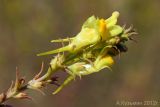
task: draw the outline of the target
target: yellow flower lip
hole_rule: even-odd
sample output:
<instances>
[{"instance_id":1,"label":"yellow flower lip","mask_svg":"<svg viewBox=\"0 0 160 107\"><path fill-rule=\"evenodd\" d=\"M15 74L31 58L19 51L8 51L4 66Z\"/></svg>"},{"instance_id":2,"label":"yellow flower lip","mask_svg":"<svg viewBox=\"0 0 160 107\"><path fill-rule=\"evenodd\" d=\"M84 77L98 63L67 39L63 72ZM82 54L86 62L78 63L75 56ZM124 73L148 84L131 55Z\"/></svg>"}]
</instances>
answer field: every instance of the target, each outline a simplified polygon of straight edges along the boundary
<instances>
[{"instance_id":1,"label":"yellow flower lip","mask_svg":"<svg viewBox=\"0 0 160 107\"><path fill-rule=\"evenodd\" d=\"M100 19L99 22L99 32L103 42L105 40L107 39L109 35L109 30L108 32L107 26L105 20L106 19Z\"/></svg>"},{"instance_id":2,"label":"yellow flower lip","mask_svg":"<svg viewBox=\"0 0 160 107\"><path fill-rule=\"evenodd\" d=\"M109 57L106 57L106 59L108 62L110 66L114 64L114 61L112 57L111 56L107 56Z\"/></svg>"},{"instance_id":3,"label":"yellow flower lip","mask_svg":"<svg viewBox=\"0 0 160 107\"><path fill-rule=\"evenodd\" d=\"M106 23L104 19L100 19L100 26L99 30L101 34L104 34L107 29L106 27Z\"/></svg>"}]
</instances>

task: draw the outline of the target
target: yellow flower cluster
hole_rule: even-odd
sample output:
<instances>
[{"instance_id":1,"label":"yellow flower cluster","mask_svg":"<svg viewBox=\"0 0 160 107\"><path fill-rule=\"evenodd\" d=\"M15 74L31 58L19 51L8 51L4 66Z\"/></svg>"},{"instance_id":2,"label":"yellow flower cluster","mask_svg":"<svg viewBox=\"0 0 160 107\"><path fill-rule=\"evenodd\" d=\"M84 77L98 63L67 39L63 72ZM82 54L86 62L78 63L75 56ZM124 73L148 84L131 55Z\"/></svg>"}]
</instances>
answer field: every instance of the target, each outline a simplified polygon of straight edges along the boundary
<instances>
[{"instance_id":1,"label":"yellow flower cluster","mask_svg":"<svg viewBox=\"0 0 160 107\"><path fill-rule=\"evenodd\" d=\"M60 58L61 55L61 61L52 61L51 66L52 68L56 68L53 66L57 65L56 63L60 62L58 67L63 68L66 70L69 75L65 81L61 84L53 94L54 94L58 93L61 89L71 81L75 79L76 75L80 77L84 75L88 75L99 71L105 68L110 68L114 63L113 57L120 54L122 52L128 51L127 50L127 46L126 48L125 42L129 40L131 35L136 33L132 31L132 28L126 29L117 24L117 20L119 16L119 12L116 11L112 13L112 16L107 19L97 18L94 16L89 17L85 22L82 27L80 32L74 37L65 39L53 40L51 41L54 42L68 42L68 45L48 52L38 54L38 56L53 54L58 53ZM62 56L59 52L63 52ZM63 53L66 52L65 54Z\"/></svg>"}]
</instances>

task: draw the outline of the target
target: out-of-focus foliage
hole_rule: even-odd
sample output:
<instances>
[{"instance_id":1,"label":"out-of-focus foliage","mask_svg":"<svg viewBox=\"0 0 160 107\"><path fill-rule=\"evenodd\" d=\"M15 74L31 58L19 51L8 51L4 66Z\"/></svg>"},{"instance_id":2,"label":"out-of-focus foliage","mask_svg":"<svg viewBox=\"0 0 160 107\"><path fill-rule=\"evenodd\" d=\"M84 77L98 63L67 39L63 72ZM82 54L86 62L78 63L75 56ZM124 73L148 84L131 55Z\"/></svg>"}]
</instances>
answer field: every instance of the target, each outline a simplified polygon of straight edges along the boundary
<instances>
[{"instance_id":1,"label":"out-of-focus foliage","mask_svg":"<svg viewBox=\"0 0 160 107\"><path fill-rule=\"evenodd\" d=\"M129 43L129 52L121 56L121 60L118 61L113 68L113 72L106 72L106 70L96 75L90 75L90 78L84 78L80 81L77 81L64 90L59 94L55 96L46 96L42 97L36 93L30 91L35 97L36 102L27 101L17 102L12 101L16 107L32 107L56 106L61 107L65 105L65 107L90 107L88 106L97 107L114 107L117 100L158 100L160 96L160 81L159 77L160 73L159 69L160 61L159 53L160 39L159 33L160 23L159 19L160 1L158 0L34 0L30 1L24 0L1 0L0 3L0 75L0 91L9 86L10 81L14 79L15 67L18 66L23 75L24 75L28 78L37 73L32 71L39 71L39 66L44 59L46 64L50 61L43 57L36 57L36 54L44 50L49 50L58 46L55 44L48 44L49 40L69 37L76 34L87 17L94 15L102 17L108 17L114 10L118 10L121 14L120 23L129 25L132 24L138 29L139 36L136 36L138 43Z\"/></svg>"}]
</instances>

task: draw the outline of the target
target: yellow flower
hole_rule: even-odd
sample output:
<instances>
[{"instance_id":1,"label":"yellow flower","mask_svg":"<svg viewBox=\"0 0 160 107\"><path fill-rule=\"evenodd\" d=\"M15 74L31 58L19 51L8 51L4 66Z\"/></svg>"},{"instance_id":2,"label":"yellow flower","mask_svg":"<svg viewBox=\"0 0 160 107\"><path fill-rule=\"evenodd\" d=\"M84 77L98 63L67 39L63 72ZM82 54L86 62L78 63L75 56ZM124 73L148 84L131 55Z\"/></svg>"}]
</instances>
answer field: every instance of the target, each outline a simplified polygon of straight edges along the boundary
<instances>
[{"instance_id":1,"label":"yellow flower","mask_svg":"<svg viewBox=\"0 0 160 107\"><path fill-rule=\"evenodd\" d=\"M96 69L98 70L96 71L99 71L105 68L109 68L110 70L110 67L114 64L114 60L113 59L110 55L107 55L101 58L97 58L97 59L94 64Z\"/></svg>"},{"instance_id":2,"label":"yellow flower","mask_svg":"<svg viewBox=\"0 0 160 107\"><path fill-rule=\"evenodd\" d=\"M110 35L106 25L106 23L104 19L100 19L99 23L100 23L99 27L99 31L102 39L102 41L107 40L108 36Z\"/></svg>"}]
</instances>

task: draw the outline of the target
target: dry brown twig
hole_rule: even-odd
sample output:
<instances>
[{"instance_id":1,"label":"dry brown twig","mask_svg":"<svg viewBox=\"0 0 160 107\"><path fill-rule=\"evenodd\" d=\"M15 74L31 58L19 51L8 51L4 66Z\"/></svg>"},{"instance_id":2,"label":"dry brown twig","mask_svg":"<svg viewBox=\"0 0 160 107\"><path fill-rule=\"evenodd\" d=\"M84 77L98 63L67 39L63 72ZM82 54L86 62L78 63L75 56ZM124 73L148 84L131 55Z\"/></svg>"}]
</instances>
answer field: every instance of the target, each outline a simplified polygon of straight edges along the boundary
<instances>
[{"instance_id":1,"label":"dry brown twig","mask_svg":"<svg viewBox=\"0 0 160 107\"><path fill-rule=\"evenodd\" d=\"M17 67L16 70L16 78L15 82L13 81L12 81L10 86L8 90L7 91L0 94L0 107L2 106L2 107L4 106L4 102L6 102L8 100L13 98L18 99L27 99L32 100L32 96L31 98L27 93L23 92L29 89L37 90L38 91L42 88L43 88L48 84L53 84L58 85L57 81L57 77L53 77L49 79L47 79L45 79L42 75L42 79L41 77L41 73L43 72L44 65L43 61L42 64L41 69L39 73L35 75L35 77L27 83L25 85L25 81L24 77L20 77L19 72ZM50 75L46 76L46 78L49 76Z\"/></svg>"}]
</instances>

